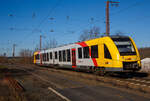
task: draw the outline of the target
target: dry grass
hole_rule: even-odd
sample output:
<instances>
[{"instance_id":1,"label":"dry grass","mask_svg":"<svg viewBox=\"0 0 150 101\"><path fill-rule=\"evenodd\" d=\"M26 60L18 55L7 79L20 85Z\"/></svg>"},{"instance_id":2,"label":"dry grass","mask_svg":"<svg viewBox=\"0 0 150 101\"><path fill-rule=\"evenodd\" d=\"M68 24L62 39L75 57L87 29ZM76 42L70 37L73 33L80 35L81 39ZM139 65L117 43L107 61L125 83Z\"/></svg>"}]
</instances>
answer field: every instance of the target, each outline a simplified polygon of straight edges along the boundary
<instances>
[{"instance_id":1,"label":"dry grass","mask_svg":"<svg viewBox=\"0 0 150 101\"><path fill-rule=\"evenodd\" d=\"M32 64L33 62L33 58L31 57L0 57L0 63L3 64Z\"/></svg>"},{"instance_id":2,"label":"dry grass","mask_svg":"<svg viewBox=\"0 0 150 101\"><path fill-rule=\"evenodd\" d=\"M150 58L150 47L145 47L147 48L140 48L139 51L141 59L148 57Z\"/></svg>"},{"instance_id":3,"label":"dry grass","mask_svg":"<svg viewBox=\"0 0 150 101\"><path fill-rule=\"evenodd\" d=\"M0 63L8 63L8 61L7 57L0 56Z\"/></svg>"}]
</instances>

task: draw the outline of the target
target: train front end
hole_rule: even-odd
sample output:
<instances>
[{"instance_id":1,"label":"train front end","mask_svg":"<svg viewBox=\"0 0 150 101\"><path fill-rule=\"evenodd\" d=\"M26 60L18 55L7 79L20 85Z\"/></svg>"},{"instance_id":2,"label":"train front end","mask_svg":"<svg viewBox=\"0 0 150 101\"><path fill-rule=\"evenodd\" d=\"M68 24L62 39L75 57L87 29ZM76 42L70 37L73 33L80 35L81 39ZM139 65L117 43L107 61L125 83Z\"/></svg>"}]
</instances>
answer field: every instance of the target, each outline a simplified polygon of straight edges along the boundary
<instances>
[{"instance_id":1,"label":"train front end","mask_svg":"<svg viewBox=\"0 0 150 101\"><path fill-rule=\"evenodd\" d=\"M141 68L141 62L138 50L135 44L135 43L131 37L123 36L113 36L115 37L111 37L111 38L116 46L118 50L120 55L119 55L118 59L122 64L123 71L139 71Z\"/></svg>"}]
</instances>

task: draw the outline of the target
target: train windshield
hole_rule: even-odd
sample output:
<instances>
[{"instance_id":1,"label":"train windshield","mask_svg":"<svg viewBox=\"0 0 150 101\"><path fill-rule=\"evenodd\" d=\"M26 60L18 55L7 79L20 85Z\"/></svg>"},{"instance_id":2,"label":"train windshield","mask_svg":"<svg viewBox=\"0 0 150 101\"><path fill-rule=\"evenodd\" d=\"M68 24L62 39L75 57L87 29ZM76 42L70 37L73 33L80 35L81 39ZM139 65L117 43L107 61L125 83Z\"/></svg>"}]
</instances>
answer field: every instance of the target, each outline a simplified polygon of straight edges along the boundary
<instances>
[{"instance_id":1,"label":"train windshield","mask_svg":"<svg viewBox=\"0 0 150 101\"><path fill-rule=\"evenodd\" d=\"M120 55L136 55L136 52L134 47L131 41L128 37L124 37L126 38L112 38L112 39L117 47L120 53Z\"/></svg>"}]
</instances>

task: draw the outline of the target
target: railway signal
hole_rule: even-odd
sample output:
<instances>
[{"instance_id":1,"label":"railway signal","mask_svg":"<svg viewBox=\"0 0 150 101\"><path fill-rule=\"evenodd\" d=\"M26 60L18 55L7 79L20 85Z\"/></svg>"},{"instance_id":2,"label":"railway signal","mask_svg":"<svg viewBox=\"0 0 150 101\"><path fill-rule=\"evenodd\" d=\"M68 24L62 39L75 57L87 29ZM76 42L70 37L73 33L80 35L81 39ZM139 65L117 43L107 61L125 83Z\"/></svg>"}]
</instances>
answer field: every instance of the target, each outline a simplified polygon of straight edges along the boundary
<instances>
[{"instance_id":1,"label":"railway signal","mask_svg":"<svg viewBox=\"0 0 150 101\"><path fill-rule=\"evenodd\" d=\"M110 33L110 29L109 16L109 5L111 2L112 7L114 5L118 6L118 3L120 2L112 1L107 0L106 5L106 34L108 37Z\"/></svg>"}]
</instances>

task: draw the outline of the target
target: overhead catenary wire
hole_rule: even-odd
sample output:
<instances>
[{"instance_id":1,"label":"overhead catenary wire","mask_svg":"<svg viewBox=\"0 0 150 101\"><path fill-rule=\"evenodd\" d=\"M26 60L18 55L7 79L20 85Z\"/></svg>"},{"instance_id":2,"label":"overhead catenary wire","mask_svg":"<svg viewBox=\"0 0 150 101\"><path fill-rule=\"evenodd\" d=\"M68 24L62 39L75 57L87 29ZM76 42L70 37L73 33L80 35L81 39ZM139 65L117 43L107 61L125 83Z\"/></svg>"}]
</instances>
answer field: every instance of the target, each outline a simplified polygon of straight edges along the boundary
<instances>
[{"instance_id":1,"label":"overhead catenary wire","mask_svg":"<svg viewBox=\"0 0 150 101\"><path fill-rule=\"evenodd\" d=\"M25 38L28 38L34 35L35 33L33 33L34 32L34 30L37 30L38 29L39 30L39 33L44 33L43 30L40 30L41 25L45 22L46 19L48 19L48 18L52 13L55 9L63 0L58 0L56 3L52 8L51 7L48 13L40 22L31 32L32 32L26 35ZM20 42L21 45L23 43L23 41ZM25 42L25 41L24 42Z\"/></svg>"},{"instance_id":2,"label":"overhead catenary wire","mask_svg":"<svg viewBox=\"0 0 150 101\"><path fill-rule=\"evenodd\" d=\"M121 9L118 11L110 14L110 16L116 15L124 12L125 11L126 11L134 7L141 5L143 2L143 0L139 1L138 1L130 5L125 8ZM103 22L104 24L105 20L104 22L105 18L104 16L103 18L100 19L102 20L97 20L92 22L92 24L94 24L98 22ZM86 26L81 27L81 25L78 31L76 31L76 33L82 31L80 30L84 28L82 27L87 27L88 24L89 26L89 23L85 25ZM112 27L113 26L109 27L112 28Z\"/></svg>"},{"instance_id":3,"label":"overhead catenary wire","mask_svg":"<svg viewBox=\"0 0 150 101\"><path fill-rule=\"evenodd\" d=\"M63 0L58 0L56 4L50 9L48 13L40 22L37 27L38 28L44 23L47 18L48 20L48 17L52 14L55 9L62 1Z\"/></svg>"},{"instance_id":4,"label":"overhead catenary wire","mask_svg":"<svg viewBox=\"0 0 150 101\"><path fill-rule=\"evenodd\" d=\"M142 1L145 1L143 0L135 2L134 3L124 8L117 11L118 12L110 13L110 16L119 14L124 12L125 11L126 11L137 6L139 6L143 3L146 3Z\"/></svg>"},{"instance_id":5,"label":"overhead catenary wire","mask_svg":"<svg viewBox=\"0 0 150 101\"><path fill-rule=\"evenodd\" d=\"M124 12L127 11L132 8L142 5L143 3L147 3L143 1L145 0L141 0L136 2L135 2L132 4L122 9L121 9L118 11L110 14L110 16L113 16ZM129 21L131 23L132 21L132 23L138 20L136 19ZM144 16L146 17L142 17L145 18L149 16ZM110 28L113 28L111 25ZM115 26L116 26L116 25L115 24Z\"/></svg>"},{"instance_id":6,"label":"overhead catenary wire","mask_svg":"<svg viewBox=\"0 0 150 101\"><path fill-rule=\"evenodd\" d=\"M56 7L61 3L59 2L63 0L58 0L58 1L55 6L51 8L48 14L48 15L45 16L40 22L37 26L37 28L33 29L31 33L30 32L29 37L27 34L27 38L31 37L33 35L33 31L36 30L36 29L41 27L42 25L46 20L52 13ZM112 12L111 17L113 15L121 13L127 10L128 9L132 8L132 7L130 4L129 6L114 13L114 14ZM103 18L101 18L103 19L95 22L92 23L94 24L98 22L99 22L103 21L105 17ZM137 3L131 5L136 6L140 4L136 2ZM88 24L89 26L89 22L86 26L85 24L85 28ZM82 28L80 27L80 29L84 29ZM40 33L43 31L38 32ZM82 30L77 30L80 31ZM34 34L35 34L35 33L34 32Z\"/></svg>"}]
</instances>

